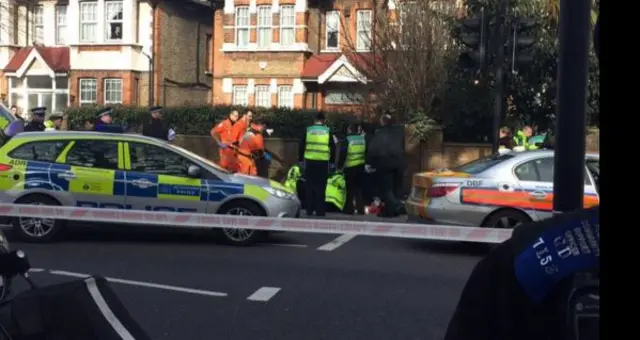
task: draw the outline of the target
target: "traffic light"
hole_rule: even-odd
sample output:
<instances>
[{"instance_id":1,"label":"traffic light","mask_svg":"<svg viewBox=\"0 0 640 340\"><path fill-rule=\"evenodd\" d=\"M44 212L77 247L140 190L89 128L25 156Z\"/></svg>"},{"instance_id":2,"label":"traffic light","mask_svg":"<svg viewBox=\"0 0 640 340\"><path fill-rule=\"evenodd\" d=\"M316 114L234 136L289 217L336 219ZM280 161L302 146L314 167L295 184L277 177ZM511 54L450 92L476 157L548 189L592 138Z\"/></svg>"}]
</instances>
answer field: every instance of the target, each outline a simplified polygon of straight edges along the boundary
<instances>
[{"instance_id":1,"label":"traffic light","mask_svg":"<svg viewBox=\"0 0 640 340\"><path fill-rule=\"evenodd\" d=\"M484 8L480 8L480 13L469 19L466 19L457 25L458 37L462 44L470 49L461 54L458 59L459 65L464 68L477 68L482 71L486 63L487 55L488 28L487 27L488 23L487 16Z\"/></svg>"},{"instance_id":2,"label":"traffic light","mask_svg":"<svg viewBox=\"0 0 640 340\"><path fill-rule=\"evenodd\" d=\"M533 29L537 24L533 18L517 17L512 22L512 35L510 43L511 47L511 53L510 57L511 61L511 71L516 74L517 70L517 66L531 63L534 59L534 52L532 47L535 43L535 38L533 34Z\"/></svg>"}]
</instances>

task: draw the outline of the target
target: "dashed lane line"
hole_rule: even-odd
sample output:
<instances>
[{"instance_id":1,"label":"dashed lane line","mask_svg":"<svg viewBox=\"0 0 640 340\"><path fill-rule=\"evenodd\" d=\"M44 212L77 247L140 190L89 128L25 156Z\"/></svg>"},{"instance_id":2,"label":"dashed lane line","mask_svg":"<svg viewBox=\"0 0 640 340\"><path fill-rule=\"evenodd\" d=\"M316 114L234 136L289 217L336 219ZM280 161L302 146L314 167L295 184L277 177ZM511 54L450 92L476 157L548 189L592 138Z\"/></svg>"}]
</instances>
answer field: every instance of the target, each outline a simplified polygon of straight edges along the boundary
<instances>
[{"instance_id":1,"label":"dashed lane line","mask_svg":"<svg viewBox=\"0 0 640 340\"><path fill-rule=\"evenodd\" d=\"M317 250L322 251L332 251L338 248L356 237L358 235L352 234L345 234L338 237L330 242L323 245L318 248L317 249Z\"/></svg>"},{"instance_id":2,"label":"dashed lane line","mask_svg":"<svg viewBox=\"0 0 640 340\"><path fill-rule=\"evenodd\" d=\"M274 287L261 287L246 299L252 301L266 302L268 301L276 295L281 289L282 288Z\"/></svg>"}]
</instances>

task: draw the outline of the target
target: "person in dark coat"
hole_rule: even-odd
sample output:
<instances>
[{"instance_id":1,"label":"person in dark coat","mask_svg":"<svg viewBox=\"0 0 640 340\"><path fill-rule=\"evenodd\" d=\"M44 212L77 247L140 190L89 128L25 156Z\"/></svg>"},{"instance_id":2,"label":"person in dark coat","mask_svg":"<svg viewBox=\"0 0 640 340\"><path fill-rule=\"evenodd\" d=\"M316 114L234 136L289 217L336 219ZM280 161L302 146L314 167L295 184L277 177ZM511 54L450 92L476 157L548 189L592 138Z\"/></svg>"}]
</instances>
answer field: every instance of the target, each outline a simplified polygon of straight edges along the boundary
<instances>
[{"instance_id":1,"label":"person in dark coat","mask_svg":"<svg viewBox=\"0 0 640 340\"><path fill-rule=\"evenodd\" d=\"M94 126L94 130L98 132L119 133L124 133L125 129L121 126L113 123L111 113L112 115L112 109L108 107L101 109L98 113L98 118Z\"/></svg>"},{"instance_id":2,"label":"person in dark coat","mask_svg":"<svg viewBox=\"0 0 640 340\"><path fill-rule=\"evenodd\" d=\"M406 166L405 149L404 127L400 125L394 126L392 116L388 113L381 115L380 122L381 126L375 133L368 146L367 153L367 163L375 169L378 187L378 193L382 201L385 205L382 215L386 217L390 217L397 216L401 209L401 205L399 200L402 188L404 172Z\"/></svg>"},{"instance_id":3,"label":"person in dark coat","mask_svg":"<svg viewBox=\"0 0 640 340\"><path fill-rule=\"evenodd\" d=\"M304 164L302 166L304 172L305 184L305 199L307 216L313 216L314 210L317 217L325 216L325 208L326 190L330 164L335 160L335 141L334 136L325 124L325 115L322 113L318 113L313 125L309 126L306 130L299 148L299 162Z\"/></svg>"},{"instance_id":4,"label":"person in dark coat","mask_svg":"<svg viewBox=\"0 0 640 340\"><path fill-rule=\"evenodd\" d=\"M495 340L499 339L530 340L555 340L576 339L567 332L574 328L568 314L570 306L568 297L574 287L573 274L599 269L599 207L570 213L562 214L542 221L523 224L517 227L511 238L498 246L477 264L466 284L445 335L445 340ZM595 339L589 337L579 339Z\"/></svg>"},{"instance_id":5,"label":"person in dark coat","mask_svg":"<svg viewBox=\"0 0 640 340\"><path fill-rule=\"evenodd\" d=\"M25 125L24 130L26 132L40 131L44 131L46 127L45 127L44 123L46 111L46 107L38 107L31 109L32 116L30 121Z\"/></svg>"},{"instance_id":6,"label":"person in dark coat","mask_svg":"<svg viewBox=\"0 0 640 340\"><path fill-rule=\"evenodd\" d=\"M163 120L163 114L161 106L154 106L149 109L150 114L150 118L143 124L142 135L168 141L169 130Z\"/></svg>"}]
</instances>

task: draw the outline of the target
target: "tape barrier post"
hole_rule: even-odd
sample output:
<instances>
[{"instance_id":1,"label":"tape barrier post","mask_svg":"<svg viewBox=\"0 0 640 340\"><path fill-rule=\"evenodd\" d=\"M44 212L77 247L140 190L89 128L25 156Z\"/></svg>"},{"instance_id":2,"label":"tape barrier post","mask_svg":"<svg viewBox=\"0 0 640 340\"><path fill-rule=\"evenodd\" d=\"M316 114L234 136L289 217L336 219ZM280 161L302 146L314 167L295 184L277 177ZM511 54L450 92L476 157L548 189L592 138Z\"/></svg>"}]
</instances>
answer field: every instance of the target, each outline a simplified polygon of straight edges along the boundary
<instances>
[{"instance_id":1,"label":"tape barrier post","mask_svg":"<svg viewBox=\"0 0 640 340\"><path fill-rule=\"evenodd\" d=\"M42 218L92 222L134 224L194 228L238 228L271 231L298 232L328 234L347 234L396 238L489 243L500 243L510 238L512 230L506 229L498 229L420 224L351 221L337 220L316 220L308 219L223 215L196 213L185 213L111 209L12 204L0 204L0 216Z\"/></svg>"}]
</instances>

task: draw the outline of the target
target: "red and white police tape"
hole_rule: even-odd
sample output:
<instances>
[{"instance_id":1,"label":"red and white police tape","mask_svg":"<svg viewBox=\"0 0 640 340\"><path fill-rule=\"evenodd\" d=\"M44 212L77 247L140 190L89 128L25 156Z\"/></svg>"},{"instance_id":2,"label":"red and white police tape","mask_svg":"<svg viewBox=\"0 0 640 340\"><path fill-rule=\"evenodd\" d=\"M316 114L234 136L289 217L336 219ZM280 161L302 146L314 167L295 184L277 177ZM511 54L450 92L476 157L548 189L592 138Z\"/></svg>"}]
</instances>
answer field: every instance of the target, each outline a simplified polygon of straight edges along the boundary
<instances>
[{"instance_id":1,"label":"red and white police tape","mask_svg":"<svg viewBox=\"0 0 640 340\"><path fill-rule=\"evenodd\" d=\"M57 219L92 222L152 225L187 228L239 228L272 231L297 232L331 234L349 234L398 238L489 243L500 243L510 238L512 231L508 229L499 229L421 224L391 223L383 221L354 221L319 219L283 218L206 214L200 213L148 211L54 206L7 204L0 204L0 216L25 217Z\"/></svg>"}]
</instances>

